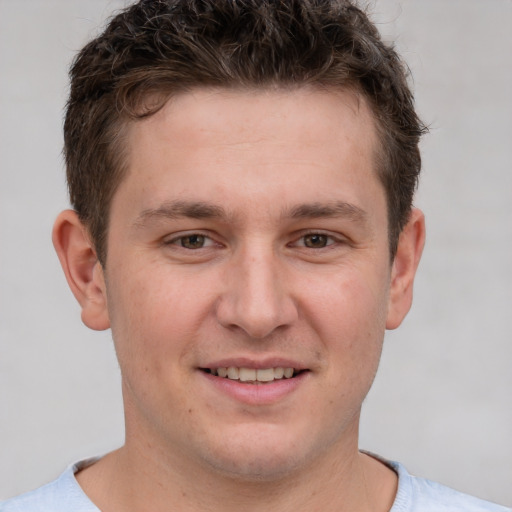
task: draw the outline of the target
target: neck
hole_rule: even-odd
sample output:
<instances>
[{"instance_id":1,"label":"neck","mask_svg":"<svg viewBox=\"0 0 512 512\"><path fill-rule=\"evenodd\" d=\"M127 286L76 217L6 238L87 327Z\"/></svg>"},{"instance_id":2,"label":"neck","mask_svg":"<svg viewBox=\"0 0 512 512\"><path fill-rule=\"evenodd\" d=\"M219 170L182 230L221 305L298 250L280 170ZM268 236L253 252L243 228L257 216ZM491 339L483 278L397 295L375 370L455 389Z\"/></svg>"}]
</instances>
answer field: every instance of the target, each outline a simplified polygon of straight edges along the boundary
<instances>
[{"instance_id":1,"label":"neck","mask_svg":"<svg viewBox=\"0 0 512 512\"><path fill-rule=\"evenodd\" d=\"M358 453L357 446L332 446L323 454L302 467L276 478L269 479L243 478L214 471L202 464L193 464L174 452L172 458L159 452L152 445L133 443L127 444L77 475L77 480L94 503L104 512L132 512L149 509L155 512L169 512L177 510L184 512L227 512L242 510L249 512L259 512L263 507L281 512L296 512L316 510L343 512L367 511L386 512L391 508L396 491L396 475L382 464L364 454Z\"/></svg>"}]
</instances>

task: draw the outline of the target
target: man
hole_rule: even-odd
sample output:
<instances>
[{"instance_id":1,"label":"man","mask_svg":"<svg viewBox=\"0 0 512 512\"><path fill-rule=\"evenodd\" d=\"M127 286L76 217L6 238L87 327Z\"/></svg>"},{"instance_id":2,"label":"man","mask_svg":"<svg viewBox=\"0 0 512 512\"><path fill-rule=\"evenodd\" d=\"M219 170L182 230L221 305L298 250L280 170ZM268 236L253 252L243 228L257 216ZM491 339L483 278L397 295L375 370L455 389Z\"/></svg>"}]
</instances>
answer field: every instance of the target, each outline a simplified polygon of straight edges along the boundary
<instances>
[{"instance_id":1,"label":"man","mask_svg":"<svg viewBox=\"0 0 512 512\"><path fill-rule=\"evenodd\" d=\"M377 369L385 329L397 328L410 308L414 276L422 251L425 232L423 214L411 206L420 166L418 142L424 129L416 115L401 62L360 10L347 2L251 1L149 1L139 2L114 18L103 34L84 48L75 61L65 127L65 151L70 195L74 210L62 212L55 223L53 241L70 286L81 306L83 322L92 329L111 329L122 374L126 427L125 446L99 459L80 462L52 484L4 504L2 510L166 511L231 510L423 511L427 510L506 510L412 476L401 466L358 451L358 428L361 405Z\"/></svg>"}]
</instances>

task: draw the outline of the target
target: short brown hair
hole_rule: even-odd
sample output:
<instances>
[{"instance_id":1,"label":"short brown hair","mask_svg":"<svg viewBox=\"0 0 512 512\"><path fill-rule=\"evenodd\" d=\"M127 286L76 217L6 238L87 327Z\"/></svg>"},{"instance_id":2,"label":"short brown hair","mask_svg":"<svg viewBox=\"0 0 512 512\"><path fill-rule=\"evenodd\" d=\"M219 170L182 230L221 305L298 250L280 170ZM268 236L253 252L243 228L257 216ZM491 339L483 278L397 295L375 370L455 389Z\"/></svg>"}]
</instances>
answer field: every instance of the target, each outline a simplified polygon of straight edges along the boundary
<instances>
[{"instance_id":1,"label":"short brown hair","mask_svg":"<svg viewBox=\"0 0 512 512\"><path fill-rule=\"evenodd\" d=\"M77 56L70 71L71 87L64 128L67 177L71 203L89 231L100 261L105 262L110 203L126 167L123 148L123 127L158 110L171 95L199 86L230 87L295 87L305 85L354 89L365 97L373 111L380 140L378 174L387 195L390 253L394 255L400 233L408 219L421 165L418 145L420 137L426 130L416 114L405 68L394 49L382 41L377 30L362 10L349 0L142 0L113 17L103 33L85 46Z\"/></svg>"}]
</instances>

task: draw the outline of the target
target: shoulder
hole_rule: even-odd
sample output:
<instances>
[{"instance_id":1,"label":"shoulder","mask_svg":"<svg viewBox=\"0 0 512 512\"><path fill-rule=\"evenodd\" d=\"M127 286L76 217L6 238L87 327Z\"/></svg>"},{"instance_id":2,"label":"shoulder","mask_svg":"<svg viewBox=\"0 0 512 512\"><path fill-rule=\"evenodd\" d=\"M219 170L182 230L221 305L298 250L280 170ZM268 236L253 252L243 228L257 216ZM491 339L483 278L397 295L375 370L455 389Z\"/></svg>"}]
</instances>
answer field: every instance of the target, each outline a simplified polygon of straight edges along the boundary
<instances>
[{"instance_id":1,"label":"shoulder","mask_svg":"<svg viewBox=\"0 0 512 512\"><path fill-rule=\"evenodd\" d=\"M460 492L435 482L426 479L413 476L408 473L404 466L395 462L387 462L398 474L399 480L398 489L394 504L390 512L512 512L512 509L495 504Z\"/></svg>"},{"instance_id":2,"label":"shoulder","mask_svg":"<svg viewBox=\"0 0 512 512\"><path fill-rule=\"evenodd\" d=\"M37 489L7 500L0 502L0 512L100 512L98 508L89 500L78 484L74 476L75 472L97 460L95 459L88 459L71 466L57 479Z\"/></svg>"}]
</instances>

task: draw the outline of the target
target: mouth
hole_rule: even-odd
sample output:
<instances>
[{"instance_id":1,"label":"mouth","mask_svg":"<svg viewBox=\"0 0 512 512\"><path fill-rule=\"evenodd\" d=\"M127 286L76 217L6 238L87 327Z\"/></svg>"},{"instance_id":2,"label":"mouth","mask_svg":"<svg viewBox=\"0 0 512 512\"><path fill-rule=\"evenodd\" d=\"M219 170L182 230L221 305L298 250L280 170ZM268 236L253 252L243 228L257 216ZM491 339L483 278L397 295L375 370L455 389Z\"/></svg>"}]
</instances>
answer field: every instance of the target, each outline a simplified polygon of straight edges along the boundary
<instances>
[{"instance_id":1,"label":"mouth","mask_svg":"<svg viewBox=\"0 0 512 512\"><path fill-rule=\"evenodd\" d=\"M266 384L285 379L291 379L306 371L289 367L253 368L229 366L231 367L205 368L201 368L201 370L216 377L241 382L247 384Z\"/></svg>"}]
</instances>

